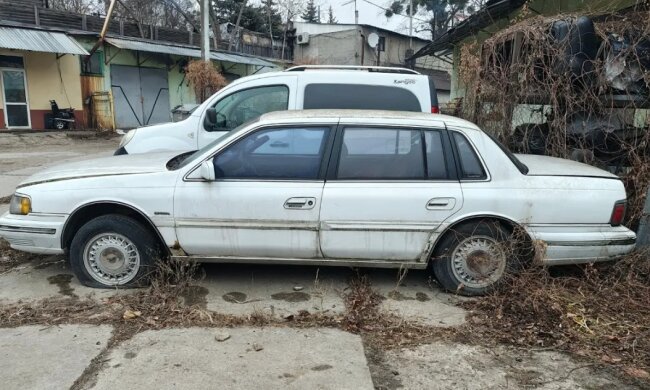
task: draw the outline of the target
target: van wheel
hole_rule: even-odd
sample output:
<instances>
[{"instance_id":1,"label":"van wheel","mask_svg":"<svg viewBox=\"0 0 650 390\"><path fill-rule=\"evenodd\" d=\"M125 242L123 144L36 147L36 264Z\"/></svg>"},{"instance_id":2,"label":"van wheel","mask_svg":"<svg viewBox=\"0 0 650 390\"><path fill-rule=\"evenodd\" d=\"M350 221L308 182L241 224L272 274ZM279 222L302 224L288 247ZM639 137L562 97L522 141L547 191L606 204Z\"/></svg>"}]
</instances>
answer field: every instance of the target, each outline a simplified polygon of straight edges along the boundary
<instances>
[{"instance_id":1,"label":"van wheel","mask_svg":"<svg viewBox=\"0 0 650 390\"><path fill-rule=\"evenodd\" d=\"M449 291L468 296L474 296L483 295L491 291L502 281L508 270L508 260L509 254L506 245L508 235L498 222L481 221L475 224L462 225L447 233L437 245L430 263L432 270L442 287Z\"/></svg>"},{"instance_id":2,"label":"van wheel","mask_svg":"<svg viewBox=\"0 0 650 390\"><path fill-rule=\"evenodd\" d=\"M154 263L160 256L159 245L156 238L152 232L133 219L122 215L104 215L91 220L82 226L73 238L70 248L70 261L72 270L81 284L91 287L105 288L126 287L136 287L142 285L151 270Z\"/></svg>"}]
</instances>

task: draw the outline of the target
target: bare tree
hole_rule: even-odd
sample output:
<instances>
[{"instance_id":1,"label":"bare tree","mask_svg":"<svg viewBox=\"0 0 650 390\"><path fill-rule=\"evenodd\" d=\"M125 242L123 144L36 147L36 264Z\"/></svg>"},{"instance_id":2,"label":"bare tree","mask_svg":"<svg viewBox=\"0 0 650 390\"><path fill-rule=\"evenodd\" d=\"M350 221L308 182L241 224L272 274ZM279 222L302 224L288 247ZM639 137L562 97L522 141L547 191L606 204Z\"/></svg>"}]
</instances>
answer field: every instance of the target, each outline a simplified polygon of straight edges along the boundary
<instances>
[{"instance_id":1,"label":"bare tree","mask_svg":"<svg viewBox=\"0 0 650 390\"><path fill-rule=\"evenodd\" d=\"M283 18L285 18L284 23L283 39L282 48L281 58L284 58L284 54L286 43L286 39L287 31L289 24L293 21L295 17L302 13L305 7L305 0L278 0L277 4L280 13Z\"/></svg>"},{"instance_id":2,"label":"bare tree","mask_svg":"<svg viewBox=\"0 0 650 390\"><path fill-rule=\"evenodd\" d=\"M88 14L96 12L100 9L99 2L98 0L49 0L48 4L50 8L55 9L62 10L75 13L84 14Z\"/></svg>"}]
</instances>

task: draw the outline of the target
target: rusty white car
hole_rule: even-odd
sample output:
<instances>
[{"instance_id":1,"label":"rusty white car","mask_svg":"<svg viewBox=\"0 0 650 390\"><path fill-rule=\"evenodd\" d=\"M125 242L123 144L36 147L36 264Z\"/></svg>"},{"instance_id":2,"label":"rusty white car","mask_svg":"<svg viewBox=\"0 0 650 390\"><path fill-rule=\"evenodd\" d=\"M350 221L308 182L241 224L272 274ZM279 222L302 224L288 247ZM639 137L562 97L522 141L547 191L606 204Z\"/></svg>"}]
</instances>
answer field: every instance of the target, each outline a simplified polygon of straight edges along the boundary
<instances>
[{"instance_id":1,"label":"rusty white car","mask_svg":"<svg viewBox=\"0 0 650 390\"><path fill-rule=\"evenodd\" d=\"M82 284L99 287L136 285L156 262L169 258L207 262L304 264L361 267L430 268L445 289L469 295L485 294L503 279L517 257L505 246L517 231L527 243L543 241L544 252L537 255L548 265L592 262L615 259L633 250L636 235L622 224L626 206L624 186L616 176L594 167L572 161L541 156L513 155L473 124L453 117L420 113L377 111L313 111L270 112L198 150L178 155L163 153L117 156L56 166L31 176L16 189L9 212L0 218L0 233L15 249L38 253L68 253L72 269Z\"/></svg>"}]
</instances>

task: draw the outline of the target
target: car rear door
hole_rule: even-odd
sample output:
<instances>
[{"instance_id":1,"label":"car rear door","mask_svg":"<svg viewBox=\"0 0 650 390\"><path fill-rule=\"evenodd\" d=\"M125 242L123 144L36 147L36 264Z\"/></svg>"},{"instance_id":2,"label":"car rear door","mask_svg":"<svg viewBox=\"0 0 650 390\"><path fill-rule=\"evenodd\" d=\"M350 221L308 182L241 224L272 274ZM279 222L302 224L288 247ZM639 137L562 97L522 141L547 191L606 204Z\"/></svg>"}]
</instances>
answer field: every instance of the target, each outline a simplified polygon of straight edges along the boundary
<instances>
[{"instance_id":1,"label":"car rear door","mask_svg":"<svg viewBox=\"0 0 650 390\"><path fill-rule=\"evenodd\" d=\"M450 152L450 143L442 121L437 125L424 127L412 126L349 124L339 125L323 194L320 219L320 245L324 258L330 258L385 261L425 261L423 254L435 230L462 207L463 197Z\"/></svg>"}]
</instances>

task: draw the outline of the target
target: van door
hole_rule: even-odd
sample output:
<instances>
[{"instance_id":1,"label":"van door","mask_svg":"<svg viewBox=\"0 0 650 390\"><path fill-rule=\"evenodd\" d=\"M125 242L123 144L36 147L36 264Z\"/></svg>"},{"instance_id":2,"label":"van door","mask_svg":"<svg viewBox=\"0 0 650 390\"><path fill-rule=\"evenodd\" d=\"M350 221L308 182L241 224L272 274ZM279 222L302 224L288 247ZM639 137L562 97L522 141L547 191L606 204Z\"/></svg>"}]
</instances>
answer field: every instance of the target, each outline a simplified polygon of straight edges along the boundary
<instances>
[{"instance_id":1,"label":"van door","mask_svg":"<svg viewBox=\"0 0 650 390\"><path fill-rule=\"evenodd\" d=\"M210 107L215 109L216 113L215 124L206 114L208 109L202 114L199 126L198 139L198 147L200 148L233 129L268 112L295 109L296 93L296 77L292 75L259 79L240 84L236 88L217 98Z\"/></svg>"}]
</instances>

